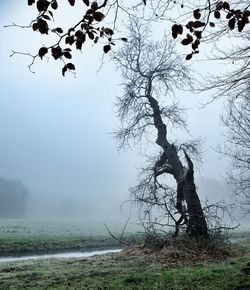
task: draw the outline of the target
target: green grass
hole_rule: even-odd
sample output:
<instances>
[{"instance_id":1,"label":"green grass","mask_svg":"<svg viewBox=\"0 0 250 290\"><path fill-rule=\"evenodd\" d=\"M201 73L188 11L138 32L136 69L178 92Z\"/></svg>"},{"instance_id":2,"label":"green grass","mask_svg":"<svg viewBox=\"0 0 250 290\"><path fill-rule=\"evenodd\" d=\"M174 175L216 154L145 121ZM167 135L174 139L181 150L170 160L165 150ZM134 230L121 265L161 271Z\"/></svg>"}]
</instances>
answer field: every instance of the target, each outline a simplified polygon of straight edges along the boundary
<instances>
[{"instance_id":1,"label":"green grass","mask_svg":"<svg viewBox=\"0 0 250 290\"><path fill-rule=\"evenodd\" d=\"M0 219L0 236L8 238L15 237L28 237L51 236L55 237L68 236L92 236L108 234L106 229L103 222L93 222L91 223L84 220L78 220L56 219L37 219L33 220L29 219ZM122 225L116 224L111 227L111 230L115 232L121 231Z\"/></svg>"},{"instance_id":2,"label":"green grass","mask_svg":"<svg viewBox=\"0 0 250 290\"><path fill-rule=\"evenodd\" d=\"M81 251L91 249L114 247L121 246L118 242L111 238L106 229L103 223L96 223L90 224L80 220L22 220L0 219L0 256L10 256L24 254L46 253L50 252L75 251ZM116 226L115 228L111 228L112 232L116 234L123 227Z\"/></svg>"},{"instance_id":3,"label":"green grass","mask_svg":"<svg viewBox=\"0 0 250 290\"><path fill-rule=\"evenodd\" d=\"M0 219L0 256L7 256L25 254L46 253L51 252L72 251L80 251L89 249L100 248L115 247L119 246L119 243L109 236L103 223L91 223L81 220L36 220L14 219ZM237 232L233 234L233 238L237 240L250 237L249 232ZM117 225L110 228L113 233L118 236L122 229L122 225ZM134 227L131 232L134 232L139 229ZM128 227L128 231L132 230Z\"/></svg>"},{"instance_id":4,"label":"green grass","mask_svg":"<svg viewBox=\"0 0 250 290\"><path fill-rule=\"evenodd\" d=\"M144 290L155 289L192 290L196 289L201 290L232 289L237 286L250 284L250 277L240 271L250 262L250 249L245 249L244 255L232 258L222 262L187 265L184 264L177 267L172 266L152 260L150 261L145 258L139 257L127 257L126 254L113 254L89 258L64 260L66 259L53 259L37 261L30 261L11 263L0 263L0 289L6 290L9 289L116 289L146 289Z\"/></svg>"},{"instance_id":5,"label":"green grass","mask_svg":"<svg viewBox=\"0 0 250 290\"><path fill-rule=\"evenodd\" d=\"M110 237L106 236L86 237L55 237L39 236L41 237L18 238L14 238L8 239L4 238L0 238L0 256L12 256L26 254L49 253L57 252L70 251L82 251L92 249L98 249L114 247L118 247L121 245L119 243Z\"/></svg>"},{"instance_id":6,"label":"green grass","mask_svg":"<svg viewBox=\"0 0 250 290\"><path fill-rule=\"evenodd\" d=\"M120 254L112 254L88 258L72 259L60 259L34 260L11 262L0 262L0 290L15 289L87 289L98 290L109 289L120 290L132 289L196 290L231 290L240 285L250 285L250 277L240 270L250 264L250 246L249 233L239 234L236 238L237 242L233 243L233 248L237 248L239 255L224 260L191 262L180 258L174 263L167 259L158 259L154 256L148 256L137 251L133 252L126 251ZM97 227L71 222L57 221L46 224L46 221L35 224L29 221L15 221L0 221L0 255L47 252L55 252L67 250L82 250L92 248L104 248L117 243ZM241 241L238 239L246 239Z\"/></svg>"}]
</instances>

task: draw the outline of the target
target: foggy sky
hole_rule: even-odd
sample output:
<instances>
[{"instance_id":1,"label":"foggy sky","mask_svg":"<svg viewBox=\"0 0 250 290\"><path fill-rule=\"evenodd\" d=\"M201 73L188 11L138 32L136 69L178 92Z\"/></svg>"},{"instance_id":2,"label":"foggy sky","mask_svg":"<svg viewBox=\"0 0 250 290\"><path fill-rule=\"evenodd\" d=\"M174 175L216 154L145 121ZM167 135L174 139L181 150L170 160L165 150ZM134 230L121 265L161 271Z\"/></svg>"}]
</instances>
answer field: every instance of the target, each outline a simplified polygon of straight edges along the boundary
<instances>
[{"instance_id":1,"label":"foggy sky","mask_svg":"<svg viewBox=\"0 0 250 290\"><path fill-rule=\"evenodd\" d=\"M128 199L128 187L135 184L137 171L141 159L138 149L126 152L118 152L117 145L109 133L116 128L118 121L115 116L115 110L114 105L115 97L121 93L121 79L111 63L105 58L101 69L102 46L98 46L78 52L73 60L77 68L76 79L69 73L64 79L61 75L62 63L51 60L37 60L33 68L35 75L28 71L27 66L30 62L29 57L17 55L9 59L12 50L36 53L39 48L48 41L45 36L23 29L2 27L13 22L20 24L28 24L35 14L35 9L30 8L23 1L2 1L0 5L1 17L0 22L1 44L0 48L1 66L0 81L1 85L0 100L0 176L13 179L20 179L29 189L33 201L36 206L42 205L53 212L53 206L59 203L72 204L76 203L82 207L83 216L93 216L97 214L105 219L114 213L118 214L121 201ZM222 130L219 119L222 102L213 103L201 110L197 107L207 96L194 96L184 91L181 95L181 101L186 107L191 108L187 113L190 130L193 136L202 138L204 142L203 151L203 168L196 174L204 191L205 179L214 180L216 185L225 174L227 161L220 158L214 150L218 144L223 144Z\"/></svg>"}]
</instances>

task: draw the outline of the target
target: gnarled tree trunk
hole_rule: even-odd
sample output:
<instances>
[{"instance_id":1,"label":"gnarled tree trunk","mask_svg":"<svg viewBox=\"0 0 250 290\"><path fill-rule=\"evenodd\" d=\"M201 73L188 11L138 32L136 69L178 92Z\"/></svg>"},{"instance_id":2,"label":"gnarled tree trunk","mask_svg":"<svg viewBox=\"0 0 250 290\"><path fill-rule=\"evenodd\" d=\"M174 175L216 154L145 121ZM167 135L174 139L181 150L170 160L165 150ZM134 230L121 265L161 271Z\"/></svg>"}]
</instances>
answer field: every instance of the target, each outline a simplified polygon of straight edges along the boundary
<instances>
[{"instance_id":1,"label":"gnarled tree trunk","mask_svg":"<svg viewBox=\"0 0 250 290\"><path fill-rule=\"evenodd\" d=\"M154 120L154 124L157 130L158 134L156 142L164 151L165 161L170 166L168 173L172 174L177 184L177 197L176 208L181 215L180 219L176 223L176 230L175 234L177 235L179 230L179 226L181 222L186 223L187 228L187 232L192 236L205 236L208 234L208 230L207 225L202 208L199 197L197 193L195 184L194 179L194 175L193 164L190 158L186 152L184 152L188 164L188 168L184 167L179 157L176 149L167 139L167 128L162 119L161 115L161 111L157 100L151 96L151 81L149 78L149 83L147 97L153 111ZM184 201L188 207L185 209Z\"/></svg>"},{"instance_id":2,"label":"gnarled tree trunk","mask_svg":"<svg viewBox=\"0 0 250 290\"><path fill-rule=\"evenodd\" d=\"M208 234L208 230L206 221L203 212L198 194L197 193L195 184L194 179L194 175L193 164L190 158L185 154L189 167L185 176L182 182L177 184L177 192L181 194L187 205L187 211L188 215L187 224L187 232L192 236L205 236ZM177 205L177 209L180 207Z\"/></svg>"}]
</instances>

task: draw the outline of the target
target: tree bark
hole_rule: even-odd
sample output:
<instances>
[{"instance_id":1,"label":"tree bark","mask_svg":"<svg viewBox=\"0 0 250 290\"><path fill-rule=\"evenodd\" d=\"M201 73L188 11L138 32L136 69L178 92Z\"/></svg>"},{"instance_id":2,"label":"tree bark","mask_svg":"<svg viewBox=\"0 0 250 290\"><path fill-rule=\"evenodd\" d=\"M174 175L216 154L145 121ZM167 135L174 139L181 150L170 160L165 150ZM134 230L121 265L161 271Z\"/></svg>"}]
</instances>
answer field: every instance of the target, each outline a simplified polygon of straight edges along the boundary
<instances>
[{"instance_id":1,"label":"tree bark","mask_svg":"<svg viewBox=\"0 0 250 290\"><path fill-rule=\"evenodd\" d=\"M195 184L194 179L194 175L193 164L191 160L187 154L185 152L185 156L187 160L189 168L182 183L183 192L184 200L186 201L187 205L187 211L189 216L188 221L187 228L187 232L192 236L205 236L208 234L208 230L206 221L201 205L199 197L197 193Z\"/></svg>"},{"instance_id":2,"label":"tree bark","mask_svg":"<svg viewBox=\"0 0 250 290\"><path fill-rule=\"evenodd\" d=\"M154 124L157 130L157 138L156 142L163 150L165 154L167 162L171 167L171 171L173 176L176 181L177 185L177 198L176 207L181 216L179 220L176 223L176 234L178 234L179 226L183 220L187 227L187 232L192 236L205 236L208 234L208 230L206 221L201 205L199 197L197 193L195 184L194 179L194 175L193 164L189 156L184 151L188 166L188 168L184 167L177 152L175 147L167 140L167 128L162 119L161 115L161 111L157 100L151 96L151 83L149 80L149 86L148 91L147 98L150 104L154 114ZM187 208L185 208L184 202L186 202Z\"/></svg>"}]
</instances>

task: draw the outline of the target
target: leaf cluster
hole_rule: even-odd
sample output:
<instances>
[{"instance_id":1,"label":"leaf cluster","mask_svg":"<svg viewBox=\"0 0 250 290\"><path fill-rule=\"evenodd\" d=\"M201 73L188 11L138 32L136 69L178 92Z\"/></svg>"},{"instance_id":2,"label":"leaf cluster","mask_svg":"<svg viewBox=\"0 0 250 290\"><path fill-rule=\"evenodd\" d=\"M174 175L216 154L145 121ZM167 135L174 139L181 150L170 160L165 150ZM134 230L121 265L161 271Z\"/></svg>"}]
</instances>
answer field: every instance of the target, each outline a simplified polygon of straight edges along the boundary
<instances>
[{"instance_id":1,"label":"leaf cluster","mask_svg":"<svg viewBox=\"0 0 250 290\"><path fill-rule=\"evenodd\" d=\"M99 24L106 16L100 11L105 5L106 1L101 6L95 1L91 3L87 0L83 0L83 3L86 8L85 13L80 21L70 28L65 33L62 27L50 28L50 24L54 16L53 12L58 9L59 5L57 0L48 1L46 0L28 0L28 5L36 4L36 7L38 12L38 16L34 22L33 20L32 27L33 31L37 31L41 34L49 34L49 32L57 34L60 40L55 44L48 47L43 46L39 50L37 55L42 59L49 53L52 55L55 60L62 59L65 65L62 69L62 74L64 77L66 70L75 70L75 65L71 63L67 63L67 59L72 59L72 50L73 46L77 50L82 50L83 46L87 41L91 41L96 44L101 38L106 40L108 42L103 45L103 52L108 53L115 44L113 40L114 30L108 27L100 26ZM75 6L75 0L67 0L71 6ZM127 41L127 38L121 38L122 41Z\"/></svg>"},{"instance_id":2,"label":"leaf cluster","mask_svg":"<svg viewBox=\"0 0 250 290\"><path fill-rule=\"evenodd\" d=\"M199 54L199 46L204 33L207 27L213 28L216 27L214 20L219 20L224 14L226 19L228 28L231 30L238 28L238 32L242 32L243 30L249 22L250 15L250 11L247 7L244 9L232 9L227 1L220 1L215 3L212 8L211 3L208 8L198 8L193 11L192 20L188 21L185 25L176 23L172 25L172 37L177 39L178 35L183 35L184 30L188 30L186 36L181 40L181 44L185 46L190 45L192 50L189 54L186 55L186 60L190 60L194 54Z\"/></svg>"},{"instance_id":3,"label":"leaf cluster","mask_svg":"<svg viewBox=\"0 0 250 290\"><path fill-rule=\"evenodd\" d=\"M36 5L38 15L31 25L34 31L46 35L51 32L57 34L59 38L58 42L48 47L41 47L38 54L34 58L38 56L42 58L49 53L56 59L63 60L64 66L61 73L65 76L65 70L70 70L71 65L67 66L67 59L71 59L74 49L78 50L82 50L86 42L91 42L95 44L100 43L100 39L104 40L101 45L103 53L109 53L118 40L114 38L114 29L116 20L119 18L119 11L122 11L130 15L129 8L123 5L123 1L115 0L114 2L106 0L95 0L91 1L87 0L78 1L82 3L84 15L78 22L64 30L62 27L51 28L51 23L54 18L55 11L59 8L60 4L59 0L28 0L28 6ZM225 1L204 1L204 6L202 6L202 1L196 4L191 9L188 5L189 1L184 1L180 6L183 8L188 7L188 16L187 20L183 20L184 14L179 13L178 20L172 26L172 37L175 39L180 36L182 45L192 49L186 56L186 60L192 59L193 55L199 53L200 49L200 44L208 39L212 39L216 32L216 27L219 37L225 32L235 30L239 33L246 31L246 26L249 22L250 12L248 2L246 1L242 3ZM130 9L137 11L140 4L148 5L149 9L153 9L154 17L160 18L159 14L164 16L170 7L168 3L173 2L172 7L180 4L176 1L160 0L155 2L159 4L152 6L152 0L149 6L149 1L137 1L141 3ZM113 28L101 26L100 23L105 19L113 8L114 14L114 18L112 22ZM76 6L76 0L67 0L68 4L72 7ZM164 4L165 10L161 13L160 7ZM127 38L122 37L118 39L127 42ZM137 14L132 16L138 20ZM221 24L226 24L225 27L221 28Z\"/></svg>"}]
</instances>

